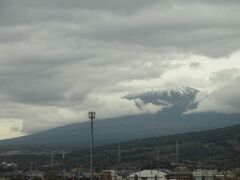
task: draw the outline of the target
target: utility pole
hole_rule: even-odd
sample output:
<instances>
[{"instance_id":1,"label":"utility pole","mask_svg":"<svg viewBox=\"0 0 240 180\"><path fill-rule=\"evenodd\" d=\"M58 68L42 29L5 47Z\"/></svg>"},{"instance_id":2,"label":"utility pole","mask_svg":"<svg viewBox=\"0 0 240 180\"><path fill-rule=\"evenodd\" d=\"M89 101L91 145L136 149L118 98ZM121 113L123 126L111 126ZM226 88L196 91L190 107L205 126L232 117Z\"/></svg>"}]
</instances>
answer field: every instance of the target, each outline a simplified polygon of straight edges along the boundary
<instances>
[{"instance_id":1,"label":"utility pole","mask_svg":"<svg viewBox=\"0 0 240 180\"><path fill-rule=\"evenodd\" d=\"M32 172L33 168L33 162L30 162L30 172Z\"/></svg>"},{"instance_id":2,"label":"utility pole","mask_svg":"<svg viewBox=\"0 0 240 180\"><path fill-rule=\"evenodd\" d=\"M91 175L91 180L93 180L93 121L96 115L96 113L92 111L91 110L88 114L88 116L91 122L90 121L91 133L91 141L90 156L90 161Z\"/></svg>"},{"instance_id":3,"label":"utility pole","mask_svg":"<svg viewBox=\"0 0 240 180\"><path fill-rule=\"evenodd\" d=\"M159 147L157 147L157 166L159 169L159 163L160 159L159 154Z\"/></svg>"},{"instance_id":4,"label":"utility pole","mask_svg":"<svg viewBox=\"0 0 240 180\"><path fill-rule=\"evenodd\" d=\"M157 171L158 175L157 176L157 180L159 180L159 163L160 159L159 154L159 146L157 146Z\"/></svg>"},{"instance_id":5,"label":"utility pole","mask_svg":"<svg viewBox=\"0 0 240 180\"><path fill-rule=\"evenodd\" d=\"M118 161L120 164L121 160L121 147L122 146L118 145Z\"/></svg>"},{"instance_id":6,"label":"utility pole","mask_svg":"<svg viewBox=\"0 0 240 180\"><path fill-rule=\"evenodd\" d=\"M51 166L53 166L54 162L54 153L56 152L52 151L51 154Z\"/></svg>"},{"instance_id":7,"label":"utility pole","mask_svg":"<svg viewBox=\"0 0 240 180\"><path fill-rule=\"evenodd\" d=\"M65 157L65 151L62 151L62 158L64 161Z\"/></svg>"},{"instance_id":8,"label":"utility pole","mask_svg":"<svg viewBox=\"0 0 240 180\"><path fill-rule=\"evenodd\" d=\"M179 150L178 141L176 141L176 161L178 164L179 160Z\"/></svg>"}]
</instances>

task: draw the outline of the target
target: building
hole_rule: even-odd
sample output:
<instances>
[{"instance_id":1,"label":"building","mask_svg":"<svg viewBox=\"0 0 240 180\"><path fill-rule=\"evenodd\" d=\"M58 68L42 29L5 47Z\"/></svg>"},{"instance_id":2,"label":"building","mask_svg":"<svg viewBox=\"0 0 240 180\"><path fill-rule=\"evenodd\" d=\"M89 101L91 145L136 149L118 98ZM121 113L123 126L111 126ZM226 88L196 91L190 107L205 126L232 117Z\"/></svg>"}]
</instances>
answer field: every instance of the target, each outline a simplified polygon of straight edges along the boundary
<instances>
[{"instance_id":1,"label":"building","mask_svg":"<svg viewBox=\"0 0 240 180\"><path fill-rule=\"evenodd\" d=\"M34 170L36 171L33 171L26 173L26 176L30 179L43 179L44 177L44 173L40 171Z\"/></svg>"},{"instance_id":2,"label":"building","mask_svg":"<svg viewBox=\"0 0 240 180\"><path fill-rule=\"evenodd\" d=\"M166 176L168 175L167 171L163 170L144 170L142 171L136 172L132 174L127 177L128 180L167 180Z\"/></svg>"},{"instance_id":3,"label":"building","mask_svg":"<svg viewBox=\"0 0 240 180\"><path fill-rule=\"evenodd\" d=\"M224 179L224 175L220 173L216 170L203 170L199 169L193 172L193 176L194 180L211 180L220 179L218 180Z\"/></svg>"},{"instance_id":4,"label":"building","mask_svg":"<svg viewBox=\"0 0 240 180\"><path fill-rule=\"evenodd\" d=\"M122 180L122 177L121 177L117 174L115 170L103 170L101 174L100 175L100 179L103 180Z\"/></svg>"},{"instance_id":5,"label":"building","mask_svg":"<svg viewBox=\"0 0 240 180\"><path fill-rule=\"evenodd\" d=\"M193 180L193 177L192 172L188 171L173 171L175 172L171 172L165 177L169 180Z\"/></svg>"}]
</instances>

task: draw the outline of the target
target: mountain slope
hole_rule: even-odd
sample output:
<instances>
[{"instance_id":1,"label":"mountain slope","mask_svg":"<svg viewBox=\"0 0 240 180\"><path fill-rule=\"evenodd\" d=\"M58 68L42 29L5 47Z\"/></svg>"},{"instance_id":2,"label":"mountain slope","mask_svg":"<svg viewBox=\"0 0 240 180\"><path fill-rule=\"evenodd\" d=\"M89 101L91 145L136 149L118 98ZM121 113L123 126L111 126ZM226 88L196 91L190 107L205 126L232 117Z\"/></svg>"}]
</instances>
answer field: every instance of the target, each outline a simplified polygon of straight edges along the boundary
<instances>
[{"instance_id":1,"label":"mountain slope","mask_svg":"<svg viewBox=\"0 0 240 180\"><path fill-rule=\"evenodd\" d=\"M190 168L195 169L199 168L214 169L232 169L240 166L240 125L230 127L198 132L193 132L168 136L156 137L145 139L140 139L128 142L99 147L95 149L95 163L102 167L108 168L109 167L114 167L118 159L118 147L121 146L121 162L118 163L118 167L136 167L142 169L147 169L160 167L163 168L170 168L170 163L176 162L176 142L178 142L179 152L179 162L184 164ZM89 149L74 152L68 156L68 163L72 162L74 158L78 157L80 162L88 168L89 156ZM159 164L157 158L157 157L159 157ZM159 156L156 155L159 151Z\"/></svg>"},{"instance_id":2,"label":"mountain slope","mask_svg":"<svg viewBox=\"0 0 240 180\"><path fill-rule=\"evenodd\" d=\"M102 145L127 141L142 138L157 136L168 135L180 133L210 129L229 126L240 123L240 114L207 113L202 113L183 115L181 114L188 109L194 108L197 104L193 102L195 95L200 91L190 88L183 88L179 89L172 89L138 93L139 94L131 94L124 97L126 99L135 101L136 105L140 108L141 104L137 104L139 99L144 103L152 103L158 105L163 105L164 102L167 106L161 111L155 114L144 114L132 116L128 116L110 119L96 120L94 126L95 145ZM76 124L60 127L39 133L22 137L0 141L0 146L22 145L20 146L29 145L34 145L38 146L41 145L69 147L73 147L77 146L83 148L89 146L90 129L89 122L85 122Z\"/></svg>"}]
</instances>

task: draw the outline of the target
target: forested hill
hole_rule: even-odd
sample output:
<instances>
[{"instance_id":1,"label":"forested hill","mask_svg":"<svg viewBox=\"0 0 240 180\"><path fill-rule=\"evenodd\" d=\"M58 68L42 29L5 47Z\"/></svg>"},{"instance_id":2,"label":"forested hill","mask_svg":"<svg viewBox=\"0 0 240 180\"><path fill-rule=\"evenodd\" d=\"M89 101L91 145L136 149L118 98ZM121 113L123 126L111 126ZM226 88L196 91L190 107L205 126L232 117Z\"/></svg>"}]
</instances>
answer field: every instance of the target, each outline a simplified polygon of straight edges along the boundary
<instances>
[{"instance_id":1,"label":"forested hill","mask_svg":"<svg viewBox=\"0 0 240 180\"><path fill-rule=\"evenodd\" d=\"M118 167L124 166L128 166L140 168L151 168L157 167L168 168L170 164L176 162L176 142L178 142L179 152L179 163L185 164L191 168L226 169L231 169L240 166L240 125L212 130L173 135L169 136L156 137L144 139L141 139L124 143L105 146L95 148L95 163L99 165L99 167L109 167L114 166ZM73 159L78 160L87 166L89 158L89 150L87 149L80 151L69 154L68 161L73 162ZM119 163L119 154L118 149L120 149L121 155L121 159Z\"/></svg>"}]
</instances>

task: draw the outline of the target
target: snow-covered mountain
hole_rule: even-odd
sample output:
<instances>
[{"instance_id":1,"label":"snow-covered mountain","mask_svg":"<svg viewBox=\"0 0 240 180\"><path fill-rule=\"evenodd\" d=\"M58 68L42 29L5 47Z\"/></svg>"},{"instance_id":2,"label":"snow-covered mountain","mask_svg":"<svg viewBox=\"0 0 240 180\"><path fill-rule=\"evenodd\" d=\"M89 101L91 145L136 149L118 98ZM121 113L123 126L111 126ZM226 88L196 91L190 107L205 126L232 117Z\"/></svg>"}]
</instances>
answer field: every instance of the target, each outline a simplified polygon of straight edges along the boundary
<instances>
[{"instance_id":1,"label":"snow-covered mountain","mask_svg":"<svg viewBox=\"0 0 240 180\"><path fill-rule=\"evenodd\" d=\"M198 92L201 92L198 90L193 88L187 87L177 87L179 88L159 89L154 89L135 93L131 93L122 98L135 101L136 104L139 108L141 105L141 103L137 103L139 99L145 104L151 103L156 105L160 105L167 108L171 107L172 108L178 109L179 112L183 112L190 109L194 108L197 104L197 103L193 101Z\"/></svg>"},{"instance_id":2,"label":"snow-covered mountain","mask_svg":"<svg viewBox=\"0 0 240 180\"><path fill-rule=\"evenodd\" d=\"M137 92L133 93L131 93L125 96L125 98L130 99L134 99L143 96L154 96L161 97L165 96L171 99L172 98L175 96L181 97L185 97L191 95L195 95L199 90L189 87L176 87L178 88L174 88L158 89L154 89L142 91Z\"/></svg>"}]
</instances>

